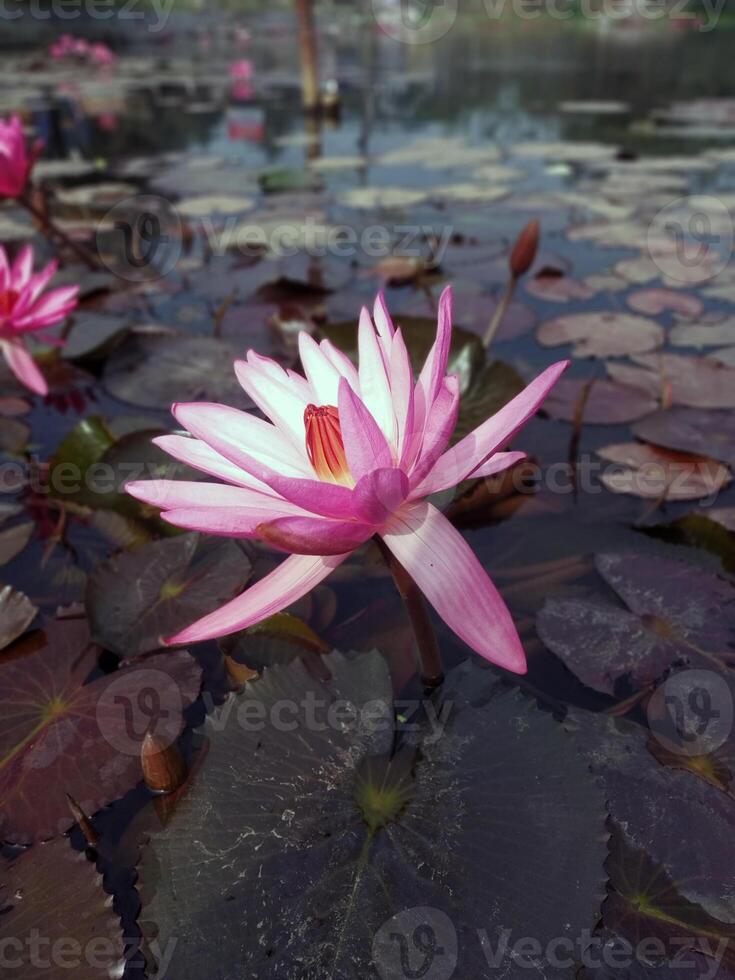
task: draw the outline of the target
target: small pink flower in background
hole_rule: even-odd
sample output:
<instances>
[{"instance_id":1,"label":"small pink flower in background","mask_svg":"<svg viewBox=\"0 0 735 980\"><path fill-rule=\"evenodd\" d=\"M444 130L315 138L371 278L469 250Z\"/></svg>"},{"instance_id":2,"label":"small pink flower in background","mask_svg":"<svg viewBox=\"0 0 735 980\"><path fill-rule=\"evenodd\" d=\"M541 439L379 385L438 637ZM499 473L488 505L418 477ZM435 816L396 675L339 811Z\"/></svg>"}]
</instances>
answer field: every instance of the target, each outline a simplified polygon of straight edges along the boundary
<instances>
[{"instance_id":1,"label":"small pink flower in background","mask_svg":"<svg viewBox=\"0 0 735 980\"><path fill-rule=\"evenodd\" d=\"M33 274L34 257L31 246L24 246L11 267L4 249L0 244L0 351L14 375L34 393L46 395L49 387L25 345L25 335L31 334L46 343L59 344L58 338L41 335L40 331L60 323L77 306L78 286L61 287L41 295L57 270L57 262L51 262L39 273Z\"/></svg>"},{"instance_id":2,"label":"small pink flower in background","mask_svg":"<svg viewBox=\"0 0 735 980\"><path fill-rule=\"evenodd\" d=\"M94 64L100 67L111 67L116 63L117 57L111 49L105 43L95 43L90 46L88 52L89 60Z\"/></svg>"},{"instance_id":3,"label":"small pink flower in background","mask_svg":"<svg viewBox=\"0 0 735 980\"><path fill-rule=\"evenodd\" d=\"M381 295L375 302L374 321L363 309L358 330L359 369L327 339L319 344L303 331L298 340L305 377L253 352L234 364L238 380L270 422L227 406L208 403L175 404L171 411L192 437L172 434L153 441L175 458L225 482L215 483L160 480L133 482L126 487L133 496L164 511L162 516L174 526L224 536L261 539L291 555L273 572L226 605L169 639L170 644L190 643L237 632L289 606L327 577L350 553L377 533L411 576L438 613L463 641L485 658L517 673L526 671L525 654L507 607L465 539L425 497L455 486L464 479L496 474L523 458L523 453L499 451L534 414L569 362L553 364L501 410L448 450L447 445L458 418L460 396L457 376L446 374L451 340L451 289L441 296L436 339L416 382L400 328L395 330Z\"/></svg>"},{"instance_id":4,"label":"small pink flower in background","mask_svg":"<svg viewBox=\"0 0 735 980\"><path fill-rule=\"evenodd\" d=\"M231 81L251 81L253 76L253 65L249 60L243 59L231 64L229 73Z\"/></svg>"},{"instance_id":5,"label":"small pink flower in background","mask_svg":"<svg viewBox=\"0 0 735 980\"><path fill-rule=\"evenodd\" d=\"M39 140L29 149L27 145L21 121L16 114L6 121L0 119L0 198L18 198L25 192L32 168L42 148L42 144Z\"/></svg>"}]
</instances>

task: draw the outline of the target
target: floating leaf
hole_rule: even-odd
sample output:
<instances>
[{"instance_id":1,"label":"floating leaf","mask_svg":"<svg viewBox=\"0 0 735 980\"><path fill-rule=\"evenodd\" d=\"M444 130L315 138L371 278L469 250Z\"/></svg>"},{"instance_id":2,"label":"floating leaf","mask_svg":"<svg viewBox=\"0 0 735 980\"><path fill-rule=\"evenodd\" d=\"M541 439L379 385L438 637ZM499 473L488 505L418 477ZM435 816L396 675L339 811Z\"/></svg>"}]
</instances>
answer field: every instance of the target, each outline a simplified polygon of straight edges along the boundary
<instances>
[{"instance_id":1,"label":"floating leaf","mask_svg":"<svg viewBox=\"0 0 735 980\"><path fill-rule=\"evenodd\" d=\"M644 554L599 554L595 560L597 571L626 606L621 605L602 595L592 598L549 598L537 617L537 632L544 643L585 685L614 696L620 687L636 690L659 679L673 664L727 659L735 636L735 591L729 582L688 563Z\"/></svg>"},{"instance_id":2,"label":"floating leaf","mask_svg":"<svg viewBox=\"0 0 735 980\"><path fill-rule=\"evenodd\" d=\"M704 324L693 324L683 323L676 326L670 333L669 340L672 345L682 347L692 347L697 348L735 345L735 319L729 319L720 323Z\"/></svg>"},{"instance_id":3,"label":"floating leaf","mask_svg":"<svg viewBox=\"0 0 735 980\"><path fill-rule=\"evenodd\" d=\"M161 648L164 640L225 603L243 588L251 573L251 561L237 542L201 539L198 534L187 534L142 545L131 551L122 553L97 566L89 579L85 600L93 640L123 657L133 657ZM135 589L120 589L120 582L135 582Z\"/></svg>"},{"instance_id":4,"label":"floating leaf","mask_svg":"<svg viewBox=\"0 0 735 980\"><path fill-rule=\"evenodd\" d=\"M94 357L99 358L105 355L122 339L129 328L129 323L126 318L103 313L81 312L75 314L73 325L62 352L64 358L71 360Z\"/></svg>"},{"instance_id":5,"label":"floating leaf","mask_svg":"<svg viewBox=\"0 0 735 980\"><path fill-rule=\"evenodd\" d=\"M635 942L633 929L646 918L647 935L657 935L656 929L677 928L677 935L695 939L730 935L735 911L730 869L735 858L729 795L702 775L707 757L689 757L689 768L671 765L652 732L626 721L574 709L564 724L578 736L580 751L587 759L594 775L602 781L614 828L608 867L613 891L603 910L606 924ZM663 898L667 893L680 910L671 923L663 911L674 906ZM703 930L703 914L712 920ZM691 835L686 828L699 828Z\"/></svg>"},{"instance_id":6,"label":"floating leaf","mask_svg":"<svg viewBox=\"0 0 735 980\"><path fill-rule=\"evenodd\" d=\"M289 192L318 190L322 185L320 178L311 170L301 170L293 168L275 167L262 171L258 176L258 180L263 191L268 194Z\"/></svg>"},{"instance_id":7,"label":"floating leaf","mask_svg":"<svg viewBox=\"0 0 735 980\"><path fill-rule=\"evenodd\" d=\"M30 655L0 663L0 695L4 708L0 729L0 838L21 844L46 839L64 832L73 822L65 796L69 792L89 814L134 788L140 777L140 746L147 730L154 729L161 738L175 740L183 726L182 712L198 696L202 672L186 651L164 653L84 684L97 666L98 649L91 645L86 622L78 620L52 622L46 632L46 646Z\"/></svg>"},{"instance_id":8,"label":"floating leaf","mask_svg":"<svg viewBox=\"0 0 735 980\"><path fill-rule=\"evenodd\" d=\"M164 829L156 834L144 855L139 877L144 937L155 934L163 949L171 937L178 937L171 968L178 980L200 980L216 956L220 980L273 974L275 957L280 975L327 978L367 976L377 962L385 976L398 976L401 946L392 935L409 925L408 942L427 911L427 925L439 930L459 957L457 976L483 977L488 967L476 933L478 920L491 936L504 926L545 943L555 936L575 936L593 924L603 888L602 862L606 851L602 797L558 725L515 692L502 692L495 676L475 665L458 669L446 682L443 733L426 726L413 736L421 745L417 758L406 746L390 760L383 754L394 738L391 686L384 662L375 652L348 659L337 653L323 660L334 677L330 683L317 682L300 664L273 668L228 701L206 726L210 744L205 762ZM317 705L311 720L304 705Z\"/></svg>"},{"instance_id":9,"label":"floating leaf","mask_svg":"<svg viewBox=\"0 0 735 980\"><path fill-rule=\"evenodd\" d=\"M20 554L25 548L29 542L33 533L34 527L33 522L25 522L16 525L6 530L0 532L0 565L7 564Z\"/></svg>"},{"instance_id":10,"label":"floating leaf","mask_svg":"<svg viewBox=\"0 0 735 980\"><path fill-rule=\"evenodd\" d=\"M727 467L708 458L696 455L687 454L642 443L629 442L598 448L597 452L603 459L621 465L621 470L602 472L601 477L602 483L612 492L629 494L646 499L665 501L694 500L711 497L731 482L732 477Z\"/></svg>"},{"instance_id":11,"label":"floating leaf","mask_svg":"<svg viewBox=\"0 0 735 980\"><path fill-rule=\"evenodd\" d=\"M105 452L114 445L115 440L105 420L99 416L90 416L81 420L62 441L50 462L48 480L51 495L59 499L71 499L90 506L100 506L94 475L94 467L101 462Z\"/></svg>"},{"instance_id":12,"label":"floating leaf","mask_svg":"<svg viewBox=\"0 0 735 980\"><path fill-rule=\"evenodd\" d=\"M735 408L735 370L708 358L671 354L640 354L631 356L639 367L611 362L607 366L608 374L618 382L635 387L657 398L664 392L670 393L671 403L702 408Z\"/></svg>"},{"instance_id":13,"label":"floating leaf","mask_svg":"<svg viewBox=\"0 0 735 980\"><path fill-rule=\"evenodd\" d=\"M21 592L15 590L10 585L0 586L0 650L4 649L24 632L33 621L38 613L38 608Z\"/></svg>"},{"instance_id":14,"label":"floating leaf","mask_svg":"<svg viewBox=\"0 0 735 980\"><path fill-rule=\"evenodd\" d=\"M698 317L703 311L703 304L697 296L679 291L660 288L662 289L649 289L633 291L627 298L628 305L637 312L653 316L657 316L665 312L670 311L689 318ZM688 328L682 327L683 331Z\"/></svg>"},{"instance_id":15,"label":"floating leaf","mask_svg":"<svg viewBox=\"0 0 735 980\"><path fill-rule=\"evenodd\" d=\"M634 435L658 446L709 457L731 464L735 464L735 417L731 411L702 410L679 407L656 412L637 422L633 429Z\"/></svg>"},{"instance_id":16,"label":"floating leaf","mask_svg":"<svg viewBox=\"0 0 735 980\"><path fill-rule=\"evenodd\" d=\"M243 353L237 346L209 337L140 335L131 337L113 352L106 365L103 378L107 390L115 397L126 402L148 408L168 409L176 401L209 400L242 407L252 406L234 375L233 361Z\"/></svg>"},{"instance_id":17,"label":"floating leaf","mask_svg":"<svg viewBox=\"0 0 735 980\"><path fill-rule=\"evenodd\" d=\"M460 405L460 411L456 427L452 436L454 442L470 432L499 410L525 387L523 379L513 367L500 361L491 361L474 375L469 387L464 393Z\"/></svg>"},{"instance_id":18,"label":"floating leaf","mask_svg":"<svg viewBox=\"0 0 735 980\"><path fill-rule=\"evenodd\" d=\"M28 442L31 432L30 427L17 419L0 416L0 451L7 452L13 454L20 454L25 448Z\"/></svg>"},{"instance_id":19,"label":"floating leaf","mask_svg":"<svg viewBox=\"0 0 735 980\"><path fill-rule=\"evenodd\" d=\"M542 345L551 347L573 342L572 354L576 357L614 357L649 351L662 345L665 336L662 328L652 320L628 314L608 312L592 312L567 315L556 318L541 325L537 332L537 339Z\"/></svg>"},{"instance_id":20,"label":"floating leaf","mask_svg":"<svg viewBox=\"0 0 735 980\"><path fill-rule=\"evenodd\" d=\"M124 943L119 918L113 911L111 898L104 891L101 878L84 854L72 850L67 840L61 839L31 849L0 869L0 911L5 939L14 941L4 943L4 972L6 977L16 976L28 980L51 980L72 972L76 980L102 980L121 975L124 968Z\"/></svg>"},{"instance_id":21,"label":"floating leaf","mask_svg":"<svg viewBox=\"0 0 735 980\"><path fill-rule=\"evenodd\" d=\"M545 301L563 303L573 300L586 300L595 295L596 290L586 283L562 274L553 274L543 269L525 283L525 289L529 294Z\"/></svg>"},{"instance_id":22,"label":"floating leaf","mask_svg":"<svg viewBox=\"0 0 735 980\"><path fill-rule=\"evenodd\" d=\"M638 389L603 379L563 378L557 382L544 403L544 410L553 418L571 422L575 421L579 408L583 406L582 421L587 424L619 424L633 421L655 410L657 406L656 399Z\"/></svg>"}]
</instances>

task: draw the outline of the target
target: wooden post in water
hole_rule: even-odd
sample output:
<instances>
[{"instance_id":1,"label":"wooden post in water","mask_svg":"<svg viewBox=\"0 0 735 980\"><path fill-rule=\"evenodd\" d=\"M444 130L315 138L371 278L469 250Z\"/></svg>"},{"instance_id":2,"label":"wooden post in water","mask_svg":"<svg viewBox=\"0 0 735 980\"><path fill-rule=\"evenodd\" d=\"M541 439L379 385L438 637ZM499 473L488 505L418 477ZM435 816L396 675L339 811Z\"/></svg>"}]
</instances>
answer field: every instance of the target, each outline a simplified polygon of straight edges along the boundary
<instances>
[{"instance_id":1,"label":"wooden post in water","mask_svg":"<svg viewBox=\"0 0 735 980\"><path fill-rule=\"evenodd\" d=\"M315 112L319 107L319 92L318 57L313 8L313 0L295 0L299 24L299 40L302 80L302 101L304 109L309 112Z\"/></svg>"}]
</instances>

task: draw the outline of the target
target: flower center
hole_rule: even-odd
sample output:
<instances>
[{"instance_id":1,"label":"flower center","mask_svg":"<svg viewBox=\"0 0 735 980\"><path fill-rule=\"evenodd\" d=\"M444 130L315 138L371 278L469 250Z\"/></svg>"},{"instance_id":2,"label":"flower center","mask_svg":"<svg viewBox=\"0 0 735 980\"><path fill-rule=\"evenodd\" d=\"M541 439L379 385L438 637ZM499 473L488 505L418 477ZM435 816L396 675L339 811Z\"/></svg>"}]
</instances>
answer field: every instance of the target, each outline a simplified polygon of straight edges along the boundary
<instances>
[{"instance_id":1,"label":"flower center","mask_svg":"<svg viewBox=\"0 0 735 980\"><path fill-rule=\"evenodd\" d=\"M307 455L317 475L321 480L350 485L351 481L342 438L338 410L333 406L317 406L310 404L305 408L304 416Z\"/></svg>"}]
</instances>

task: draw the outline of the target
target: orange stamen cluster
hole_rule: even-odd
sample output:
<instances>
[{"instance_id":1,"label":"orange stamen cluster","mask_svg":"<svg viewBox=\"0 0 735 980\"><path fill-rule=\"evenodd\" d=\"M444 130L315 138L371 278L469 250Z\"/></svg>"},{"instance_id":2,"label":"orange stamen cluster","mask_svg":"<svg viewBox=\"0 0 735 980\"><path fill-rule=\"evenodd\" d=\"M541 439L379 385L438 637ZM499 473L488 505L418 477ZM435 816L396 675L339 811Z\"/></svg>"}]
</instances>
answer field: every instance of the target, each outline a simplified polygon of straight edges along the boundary
<instances>
[{"instance_id":1,"label":"orange stamen cluster","mask_svg":"<svg viewBox=\"0 0 735 980\"><path fill-rule=\"evenodd\" d=\"M333 406L316 406L310 403L306 408L304 414L307 453L312 466L320 479L328 482L349 483L350 479L337 408Z\"/></svg>"}]
</instances>

